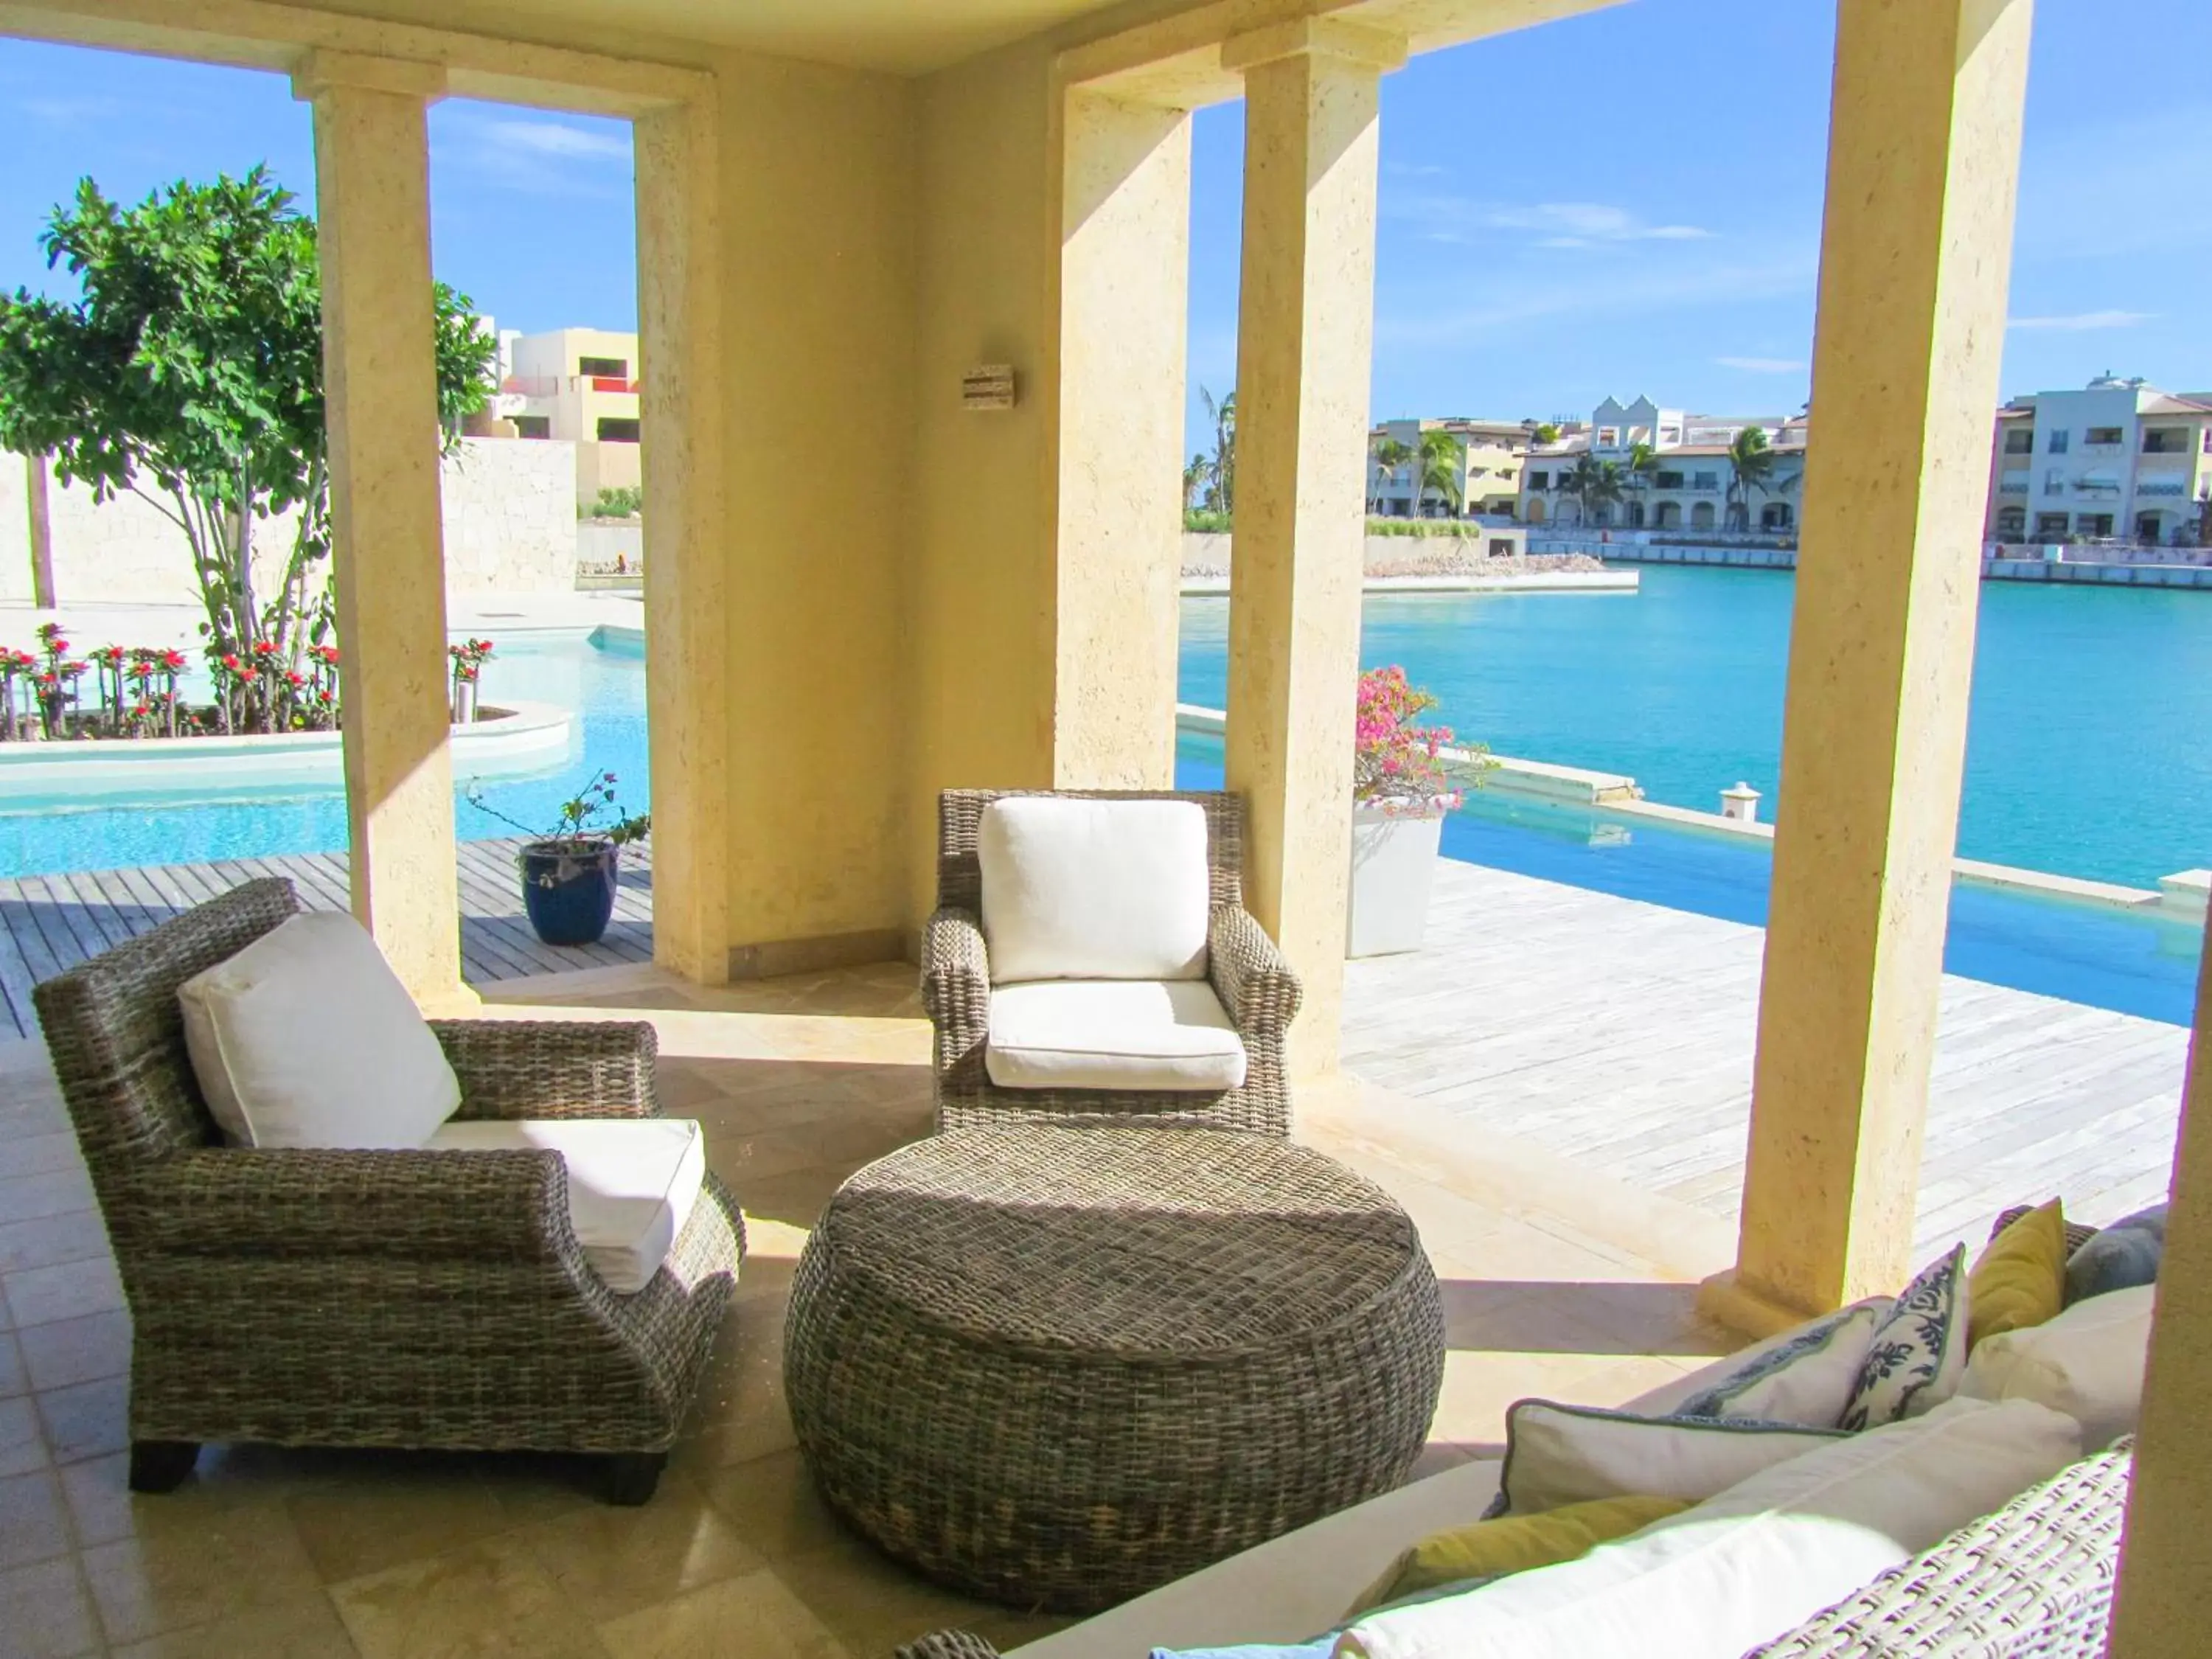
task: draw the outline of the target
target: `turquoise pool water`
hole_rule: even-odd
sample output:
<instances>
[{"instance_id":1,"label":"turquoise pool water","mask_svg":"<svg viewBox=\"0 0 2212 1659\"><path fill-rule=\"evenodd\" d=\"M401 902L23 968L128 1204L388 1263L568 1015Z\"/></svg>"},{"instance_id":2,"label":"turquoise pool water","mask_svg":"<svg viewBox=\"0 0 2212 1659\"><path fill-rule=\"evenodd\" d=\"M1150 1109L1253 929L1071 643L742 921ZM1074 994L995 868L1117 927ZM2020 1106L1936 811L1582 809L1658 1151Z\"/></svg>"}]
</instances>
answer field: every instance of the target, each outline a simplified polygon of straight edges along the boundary
<instances>
[{"instance_id":1,"label":"turquoise pool water","mask_svg":"<svg viewBox=\"0 0 2212 1659\"><path fill-rule=\"evenodd\" d=\"M0 811L0 876L337 850L347 844L347 820L343 794L318 791L220 802L159 797L81 810ZM483 699L495 705L502 697L551 703L575 711L567 758L542 774L485 784L486 799L527 824L551 826L559 802L574 792L588 767L617 773L619 801L633 812L649 807L645 682L641 647L618 641L599 646L570 635L501 640L495 660L484 670ZM463 839L487 839L520 832L459 799L471 779L456 770L457 827Z\"/></svg>"},{"instance_id":2,"label":"turquoise pool water","mask_svg":"<svg viewBox=\"0 0 2212 1659\"><path fill-rule=\"evenodd\" d=\"M1792 579L1763 573L1647 568L1640 596L1534 595L1376 599L1366 607L1363 660L1401 663L1444 698L1443 718L1503 752L1635 775L1652 798L1704 808L1739 776L1772 795ZM1974 857L2141 884L2212 857L2212 600L2201 594L1985 586L1961 849ZM1455 857L1732 921L1764 923L1771 863L1765 846L1478 791L1446 826L1445 852ZM1967 888L1954 894L1945 962L1954 973L2176 1023L2188 1021L2200 930L2166 920ZM0 802L0 876L337 849L347 839L343 798L328 793L235 801L154 799L80 811L9 811ZM627 807L648 807L644 665L635 645L512 635L488 673L486 696L554 702L580 712L567 759L540 775L487 785L488 798L526 823L545 823L587 768L616 771ZM1225 601L1185 601L1180 691L1186 701L1221 706ZM1178 770L1193 787L1219 782L1218 739L1184 738ZM470 840L514 832L461 801L457 827Z\"/></svg>"},{"instance_id":3,"label":"turquoise pool water","mask_svg":"<svg viewBox=\"0 0 2212 1659\"><path fill-rule=\"evenodd\" d=\"M1363 618L1363 663L1400 663L1443 700L1438 717L1503 754L1632 775L1655 800L1715 811L1719 792L1742 778L1765 793L1761 816L1773 817L1793 577L1785 573L1641 566L1638 594L1370 597ZM1959 849L1965 856L2147 887L2163 874L2212 864L2212 596L2190 592L1984 583ZM1184 601L1182 696L1218 708L1224 699L1226 600Z\"/></svg>"}]
</instances>

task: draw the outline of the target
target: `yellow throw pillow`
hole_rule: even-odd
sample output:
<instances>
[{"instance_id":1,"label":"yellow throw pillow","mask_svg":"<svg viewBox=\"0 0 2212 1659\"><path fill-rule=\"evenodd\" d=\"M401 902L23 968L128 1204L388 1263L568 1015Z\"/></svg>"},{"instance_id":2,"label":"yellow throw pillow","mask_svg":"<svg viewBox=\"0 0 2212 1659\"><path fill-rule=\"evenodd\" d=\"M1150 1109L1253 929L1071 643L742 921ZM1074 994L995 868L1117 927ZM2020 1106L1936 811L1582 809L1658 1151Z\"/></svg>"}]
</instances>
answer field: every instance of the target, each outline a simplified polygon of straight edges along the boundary
<instances>
[{"instance_id":1,"label":"yellow throw pillow","mask_svg":"<svg viewBox=\"0 0 2212 1659\"><path fill-rule=\"evenodd\" d=\"M1404 1552L1346 1614L1347 1619L1417 1592L1474 1577L1492 1577L1551 1565L1578 1558L1599 1543L1625 1536L1691 1506L1686 1501L1670 1498L1626 1496L1565 1504L1540 1513L1479 1521L1432 1534Z\"/></svg>"},{"instance_id":2,"label":"yellow throw pillow","mask_svg":"<svg viewBox=\"0 0 2212 1659\"><path fill-rule=\"evenodd\" d=\"M2061 1205L2056 1199L2014 1221L1991 1241L1977 1261L1968 1278L1969 1351L1986 1336L2039 1326L2056 1316L2063 1308L2068 1250Z\"/></svg>"}]
</instances>

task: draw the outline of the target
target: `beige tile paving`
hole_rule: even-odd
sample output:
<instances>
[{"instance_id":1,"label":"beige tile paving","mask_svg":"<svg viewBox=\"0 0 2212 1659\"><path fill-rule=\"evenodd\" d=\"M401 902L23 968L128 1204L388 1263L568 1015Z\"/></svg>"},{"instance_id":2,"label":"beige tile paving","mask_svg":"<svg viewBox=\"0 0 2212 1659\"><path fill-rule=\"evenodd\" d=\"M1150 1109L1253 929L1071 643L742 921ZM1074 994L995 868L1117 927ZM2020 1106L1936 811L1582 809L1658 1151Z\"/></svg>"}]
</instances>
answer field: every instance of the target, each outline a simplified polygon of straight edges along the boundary
<instances>
[{"instance_id":1,"label":"beige tile paving","mask_svg":"<svg viewBox=\"0 0 2212 1659\"><path fill-rule=\"evenodd\" d=\"M0 1659L88 1656L518 1656L594 1659L884 1659L897 1644L945 1624L972 1627L1011 1650L1059 1621L971 1601L923 1582L846 1532L818 1497L796 1449L781 1382L783 1304L808 1226L837 1183L859 1165L930 1130L927 1041L908 968L894 965L705 992L638 966L495 987L486 1017L593 1018L611 1006L648 1010L660 1034L663 1107L706 1123L714 1164L744 1203L751 1252L689 1423L654 1504L637 1511L601 1505L574 1460L208 1448L191 1481L167 1498L134 1498L124 1486L129 1322L82 1166L53 1136L66 1123L40 1049L0 1042L0 1112L19 1132L0 1134ZM1302 1135L1389 1187L1416 1218L1444 1287L1450 1355L1425 1474L1496 1445L1507 1406L1528 1394L1617 1402L1699 1363L1725 1340L1694 1321L1687 1286L1726 1261L1726 1231L1699 1212L1607 1184L1419 1103L1352 1085L1301 1098Z\"/></svg>"}]
</instances>

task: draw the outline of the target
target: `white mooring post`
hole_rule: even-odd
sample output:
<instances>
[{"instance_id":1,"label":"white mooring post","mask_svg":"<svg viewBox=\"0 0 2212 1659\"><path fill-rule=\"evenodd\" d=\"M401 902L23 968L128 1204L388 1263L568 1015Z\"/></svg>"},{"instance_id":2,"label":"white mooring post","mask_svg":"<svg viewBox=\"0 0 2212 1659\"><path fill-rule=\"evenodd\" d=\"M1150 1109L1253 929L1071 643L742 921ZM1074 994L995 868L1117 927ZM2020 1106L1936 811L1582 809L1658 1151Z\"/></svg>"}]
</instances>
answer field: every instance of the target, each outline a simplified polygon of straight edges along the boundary
<instances>
[{"instance_id":1,"label":"white mooring post","mask_svg":"<svg viewBox=\"0 0 2212 1659\"><path fill-rule=\"evenodd\" d=\"M1750 787L1747 782L1740 781L1735 787L1721 792L1722 816L1729 819L1748 823L1758 822L1758 806L1761 793Z\"/></svg>"}]
</instances>

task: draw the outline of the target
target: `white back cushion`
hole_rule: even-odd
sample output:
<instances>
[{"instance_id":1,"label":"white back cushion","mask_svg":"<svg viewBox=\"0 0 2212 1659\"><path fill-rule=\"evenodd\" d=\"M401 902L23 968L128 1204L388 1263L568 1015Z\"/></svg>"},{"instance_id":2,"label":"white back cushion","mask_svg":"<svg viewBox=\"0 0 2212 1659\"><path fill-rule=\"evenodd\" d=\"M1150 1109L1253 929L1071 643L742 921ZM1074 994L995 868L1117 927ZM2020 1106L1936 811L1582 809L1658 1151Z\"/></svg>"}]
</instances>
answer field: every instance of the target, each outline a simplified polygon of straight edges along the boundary
<instances>
[{"instance_id":1,"label":"white back cushion","mask_svg":"<svg viewBox=\"0 0 2212 1659\"><path fill-rule=\"evenodd\" d=\"M1057 979L1194 980L1206 975L1209 906L1205 811L1194 801L1102 800L1040 796L1003 798L984 808L979 834L982 921L994 982Z\"/></svg>"},{"instance_id":2,"label":"white back cushion","mask_svg":"<svg viewBox=\"0 0 2212 1659\"><path fill-rule=\"evenodd\" d=\"M1795 1459L1839 1437L1833 1428L1686 1417L1656 1418L1529 1399L1513 1405L1507 1416L1508 1449L1501 1477L1498 1512L1528 1516L1578 1502L1625 1496L1656 1496L1699 1503L1769 1467Z\"/></svg>"},{"instance_id":3,"label":"white back cushion","mask_svg":"<svg viewBox=\"0 0 2212 1659\"><path fill-rule=\"evenodd\" d=\"M439 1042L366 931L344 913L295 915L228 960L196 975L179 988L179 999L193 1070L215 1119L234 1144L259 1147L402 1149L422 1146L460 1104L460 1087Z\"/></svg>"},{"instance_id":4,"label":"white back cushion","mask_svg":"<svg viewBox=\"0 0 2212 1659\"><path fill-rule=\"evenodd\" d=\"M2000 1406L1957 1399L1917 1417L1828 1442L1621 1541L1602 1545L1574 1562L1517 1574L1465 1595L1370 1616L1340 1638L1337 1652L1365 1659L1582 1659L1624 1654L1639 1659L1737 1659L2056 1473L2080 1455L2079 1427L2069 1418L2023 1401Z\"/></svg>"},{"instance_id":5,"label":"white back cushion","mask_svg":"<svg viewBox=\"0 0 2212 1659\"><path fill-rule=\"evenodd\" d=\"M1960 1395L1990 1401L2028 1400L2069 1415L2081 1423L2086 1448L2101 1449L2122 1435L2135 1432L2140 1412L2156 1287L2144 1285L2099 1295L2074 1304L2043 1325L1988 1336L1972 1350L1960 1389Z\"/></svg>"}]
</instances>

